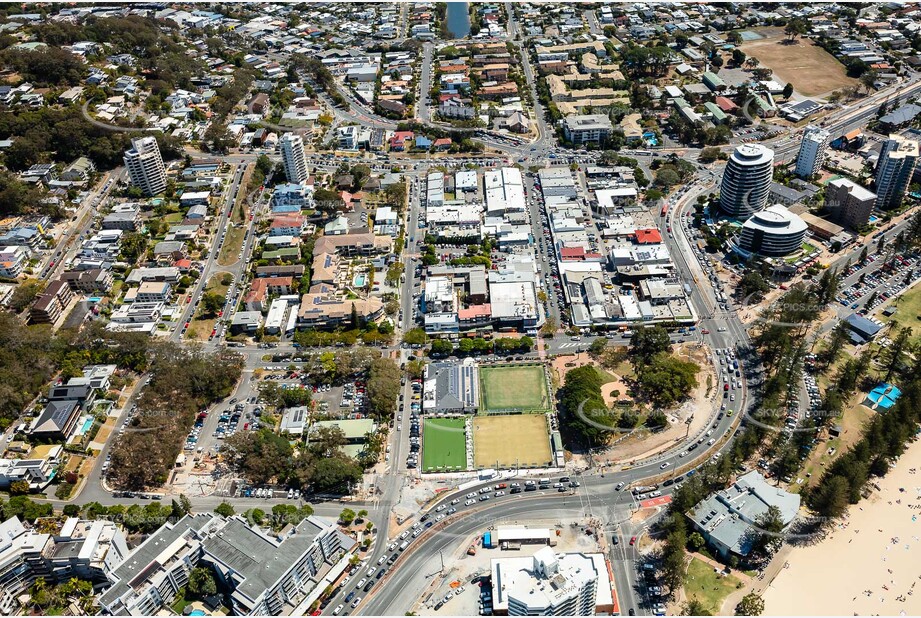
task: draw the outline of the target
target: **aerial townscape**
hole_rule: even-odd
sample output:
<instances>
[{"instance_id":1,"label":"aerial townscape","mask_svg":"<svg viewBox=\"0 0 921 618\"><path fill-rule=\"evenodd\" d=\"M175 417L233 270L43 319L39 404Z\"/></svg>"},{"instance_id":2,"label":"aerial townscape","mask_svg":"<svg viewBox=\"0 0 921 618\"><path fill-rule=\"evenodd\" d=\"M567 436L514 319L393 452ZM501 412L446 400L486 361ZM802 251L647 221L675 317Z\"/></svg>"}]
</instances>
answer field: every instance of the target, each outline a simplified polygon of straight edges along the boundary
<instances>
[{"instance_id":1,"label":"aerial townscape","mask_svg":"<svg viewBox=\"0 0 921 618\"><path fill-rule=\"evenodd\" d=\"M132 2L0 3L0 615L224 616L921 615L921 481L921 3L535 2Z\"/></svg>"}]
</instances>

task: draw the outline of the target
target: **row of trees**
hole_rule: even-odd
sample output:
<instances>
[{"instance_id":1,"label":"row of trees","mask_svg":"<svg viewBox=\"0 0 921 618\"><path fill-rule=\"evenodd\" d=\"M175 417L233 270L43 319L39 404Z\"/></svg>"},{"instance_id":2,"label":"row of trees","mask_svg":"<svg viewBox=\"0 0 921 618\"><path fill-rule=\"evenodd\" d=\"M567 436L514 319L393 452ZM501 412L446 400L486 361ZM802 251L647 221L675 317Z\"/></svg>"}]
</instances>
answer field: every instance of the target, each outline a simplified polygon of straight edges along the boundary
<instances>
[{"instance_id":1,"label":"row of trees","mask_svg":"<svg viewBox=\"0 0 921 618\"><path fill-rule=\"evenodd\" d=\"M466 337L459 340L456 346L450 341L445 339L434 339L431 344L431 354L437 356L445 356L453 354L464 355L478 355L494 353L499 354L530 352L534 346L534 340L527 335L519 338L501 337L491 340L487 340L481 337L470 338ZM411 340L416 341L415 336L410 336Z\"/></svg>"}]
</instances>

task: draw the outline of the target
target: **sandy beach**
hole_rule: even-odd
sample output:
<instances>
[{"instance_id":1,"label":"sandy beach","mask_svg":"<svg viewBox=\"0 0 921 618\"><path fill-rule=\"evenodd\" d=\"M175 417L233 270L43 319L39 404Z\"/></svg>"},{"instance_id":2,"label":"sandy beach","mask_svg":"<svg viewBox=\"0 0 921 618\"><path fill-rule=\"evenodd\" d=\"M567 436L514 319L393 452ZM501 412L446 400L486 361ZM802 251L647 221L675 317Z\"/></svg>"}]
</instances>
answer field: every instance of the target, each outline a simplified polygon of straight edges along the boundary
<instances>
[{"instance_id":1,"label":"sandy beach","mask_svg":"<svg viewBox=\"0 0 921 618\"><path fill-rule=\"evenodd\" d=\"M824 541L814 546L793 549L788 556L787 567L783 568L764 594L766 615L921 615L921 441L913 444L879 485L881 490L851 508L849 514Z\"/></svg>"}]
</instances>

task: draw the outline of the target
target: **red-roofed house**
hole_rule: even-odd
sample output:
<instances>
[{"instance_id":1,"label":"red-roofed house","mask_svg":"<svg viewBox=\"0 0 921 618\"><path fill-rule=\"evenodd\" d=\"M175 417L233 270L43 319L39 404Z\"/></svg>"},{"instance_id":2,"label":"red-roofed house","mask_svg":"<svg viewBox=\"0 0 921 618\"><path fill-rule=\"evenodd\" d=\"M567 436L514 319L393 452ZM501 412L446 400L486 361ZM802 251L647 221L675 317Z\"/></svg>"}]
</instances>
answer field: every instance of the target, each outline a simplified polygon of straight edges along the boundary
<instances>
[{"instance_id":1,"label":"red-roofed house","mask_svg":"<svg viewBox=\"0 0 921 618\"><path fill-rule=\"evenodd\" d=\"M271 222L269 232L269 236L293 236L298 237L303 233L304 225L306 220L302 215L284 215L274 217Z\"/></svg>"},{"instance_id":2,"label":"red-roofed house","mask_svg":"<svg viewBox=\"0 0 921 618\"><path fill-rule=\"evenodd\" d=\"M635 239L638 244L657 244L662 242L661 234L658 229L652 228L647 229L638 229L635 233Z\"/></svg>"},{"instance_id":3,"label":"red-roofed house","mask_svg":"<svg viewBox=\"0 0 921 618\"><path fill-rule=\"evenodd\" d=\"M491 320L492 316L491 309L491 304L487 303L471 305L466 308L462 308L458 309L458 319L460 323L465 329L488 324Z\"/></svg>"},{"instance_id":4,"label":"red-roofed house","mask_svg":"<svg viewBox=\"0 0 921 618\"><path fill-rule=\"evenodd\" d=\"M186 258L184 259L179 259L174 262L174 266L182 272L186 272L190 269L192 265L192 261Z\"/></svg>"},{"instance_id":5,"label":"red-roofed house","mask_svg":"<svg viewBox=\"0 0 921 618\"><path fill-rule=\"evenodd\" d=\"M440 151L448 150L452 146L452 142L451 138L439 138L434 141L434 146L436 150L442 150Z\"/></svg>"},{"instance_id":6,"label":"red-roofed house","mask_svg":"<svg viewBox=\"0 0 921 618\"><path fill-rule=\"evenodd\" d=\"M265 311L268 307L268 298L270 295L277 296L290 293L293 281L293 277L265 277L254 279L244 301L249 311Z\"/></svg>"},{"instance_id":7,"label":"red-roofed house","mask_svg":"<svg viewBox=\"0 0 921 618\"><path fill-rule=\"evenodd\" d=\"M406 144L407 142L412 143L415 137L414 132L410 131L396 131L390 139L390 144L391 150L397 151L401 151L405 150Z\"/></svg>"},{"instance_id":8,"label":"red-roofed house","mask_svg":"<svg viewBox=\"0 0 921 618\"><path fill-rule=\"evenodd\" d=\"M560 257L562 261L585 261L586 253L584 246L573 246L571 247L562 247L560 250Z\"/></svg>"},{"instance_id":9,"label":"red-roofed house","mask_svg":"<svg viewBox=\"0 0 921 618\"><path fill-rule=\"evenodd\" d=\"M737 105L731 100L725 97L717 96L715 100L716 105L724 112L732 112L737 109Z\"/></svg>"}]
</instances>

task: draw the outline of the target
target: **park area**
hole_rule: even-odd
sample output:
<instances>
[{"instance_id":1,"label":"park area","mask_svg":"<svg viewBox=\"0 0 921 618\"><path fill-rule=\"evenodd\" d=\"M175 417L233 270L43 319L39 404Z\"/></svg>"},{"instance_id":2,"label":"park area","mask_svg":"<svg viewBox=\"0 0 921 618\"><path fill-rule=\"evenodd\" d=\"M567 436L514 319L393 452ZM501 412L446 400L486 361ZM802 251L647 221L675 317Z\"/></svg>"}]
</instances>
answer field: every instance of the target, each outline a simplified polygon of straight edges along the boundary
<instances>
[{"instance_id":1,"label":"park area","mask_svg":"<svg viewBox=\"0 0 921 618\"><path fill-rule=\"evenodd\" d=\"M921 285L916 285L911 289L905 291L902 295L888 301L883 305L879 311L889 306L895 306L896 312L891 316L887 317L880 314L878 316L883 323L895 322L895 328L899 328L908 327L912 329L913 336L917 336L921 331ZM889 336L894 338L894 329L893 334Z\"/></svg>"},{"instance_id":2,"label":"park area","mask_svg":"<svg viewBox=\"0 0 921 618\"><path fill-rule=\"evenodd\" d=\"M465 419L461 418L431 418L424 420L423 429L423 443L422 466L424 472L447 471L458 471L467 469Z\"/></svg>"},{"instance_id":3,"label":"park area","mask_svg":"<svg viewBox=\"0 0 921 618\"><path fill-rule=\"evenodd\" d=\"M549 466L552 462L552 455L546 415L504 415L478 416L473 419L474 464L478 468L532 468Z\"/></svg>"},{"instance_id":4,"label":"park area","mask_svg":"<svg viewBox=\"0 0 921 618\"><path fill-rule=\"evenodd\" d=\"M797 39L790 44L781 27L754 29L761 38L744 43L740 46L747 56L757 58L760 65L773 70L775 80L782 84L788 82L792 84L796 92L806 96L817 96L858 84L857 80L847 76L845 67L832 55L808 39Z\"/></svg>"},{"instance_id":5,"label":"park area","mask_svg":"<svg viewBox=\"0 0 921 618\"><path fill-rule=\"evenodd\" d=\"M479 371L481 394L481 412L486 414L508 412L543 413L550 409L550 403L545 370L543 365L527 365L482 366Z\"/></svg>"},{"instance_id":6,"label":"park area","mask_svg":"<svg viewBox=\"0 0 921 618\"><path fill-rule=\"evenodd\" d=\"M696 600L713 615L718 615L726 598L737 589L739 582L737 578L731 575L723 575L717 572L713 566L697 558L692 558L688 567L684 590L687 601Z\"/></svg>"}]
</instances>

